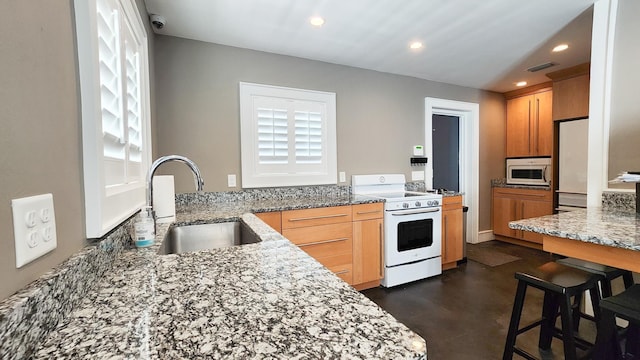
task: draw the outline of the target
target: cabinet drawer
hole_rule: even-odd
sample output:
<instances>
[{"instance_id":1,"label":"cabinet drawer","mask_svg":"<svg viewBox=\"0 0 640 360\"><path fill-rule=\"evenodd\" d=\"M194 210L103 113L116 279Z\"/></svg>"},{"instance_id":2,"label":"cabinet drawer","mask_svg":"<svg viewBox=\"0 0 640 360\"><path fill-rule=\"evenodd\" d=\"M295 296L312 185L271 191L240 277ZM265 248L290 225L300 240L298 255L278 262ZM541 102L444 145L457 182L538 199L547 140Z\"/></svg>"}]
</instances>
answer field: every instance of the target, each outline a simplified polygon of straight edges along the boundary
<instances>
[{"instance_id":1,"label":"cabinet drawer","mask_svg":"<svg viewBox=\"0 0 640 360\"><path fill-rule=\"evenodd\" d=\"M331 267L327 266L327 268L343 280L349 284L353 284L353 278L352 265L350 264L347 264L338 266L333 266Z\"/></svg>"},{"instance_id":2,"label":"cabinet drawer","mask_svg":"<svg viewBox=\"0 0 640 360\"><path fill-rule=\"evenodd\" d=\"M282 229L290 229L321 225L350 222L352 221L351 210L351 206L345 206L322 208L318 208L298 210L282 211Z\"/></svg>"},{"instance_id":3,"label":"cabinet drawer","mask_svg":"<svg viewBox=\"0 0 640 360\"><path fill-rule=\"evenodd\" d=\"M443 211L448 210L450 210L459 209L463 207L462 196L448 196L442 198Z\"/></svg>"},{"instance_id":4,"label":"cabinet drawer","mask_svg":"<svg viewBox=\"0 0 640 360\"><path fill-rule=\"evenodd\" d=\"M493 192L494 196L515 198L524 200L547 201L553 201L552 193L550 190L527 189L507 188L493 188Z\"/></svg>"},{"instance_id":5,"label":"cabinet drawer","mask_svg":"<svg viewBox=\"0 0 640 360\"><path fill-rule=\"evenodd\" d=\"M350 221L349 223L345 223L317 226L304 228L288 229L284 229L282 233L285 237L298 246L307 244L314 243L344 238L352 238L352 225Z\"/></svg>"},{"instance_id":6,"label":"cabinet drawer","mask_svg":"<svg viewBox=\"0 0 640 360\"><path fill-rule=\"evenodd\" d=\"M352 205L352 217L353 221L357 221L374 219L383 218L383 203L371 203L373 204L368 204Z\"/></svg>"},{"instance_id":7,"label":"cabinet drawer","mask_svg":"<svg viewBox=\"0 0 640 360\"><path fill-rule=\"evenodd\" d=\"M268 225L278 232L281 233L281 212L279 211L275 211L273 212L269 212L255 213L255 215Z\"/></svg>"},{"instance_id":8,"label":"cabinet drawer","mask_svg":"<svg viewBox=\"0 0 640 360\"><path fill-rule=\"evenodd\" d=\"M337 254L339 255L334 255L317 258L316 260L326 267L330 269L336 268L337 269L349 267L350 271L352 266L352 258L351 254Z\"/></svg>"}]
</instances>

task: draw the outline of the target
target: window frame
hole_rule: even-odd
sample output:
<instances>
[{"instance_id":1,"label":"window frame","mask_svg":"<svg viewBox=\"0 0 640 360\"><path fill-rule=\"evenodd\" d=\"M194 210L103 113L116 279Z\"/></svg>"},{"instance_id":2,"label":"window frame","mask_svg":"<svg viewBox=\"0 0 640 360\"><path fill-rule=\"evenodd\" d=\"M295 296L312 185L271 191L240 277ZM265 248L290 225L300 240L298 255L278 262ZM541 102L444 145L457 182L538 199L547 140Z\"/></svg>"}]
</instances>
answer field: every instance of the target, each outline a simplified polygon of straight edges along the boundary
<instances>
[{"instance_id":1,"label":"window frame","mask_svg":"<svg viewBox=\"0 0 640 360\"><path fill-rule=\"evenodd\" d=\"M76 28L82 126L83 162L86 233L87 238L98 238L102 237L140 209L146 203L146 172L151 162L149 60L147 33L134 0L74 0ZM129 130L126 120L122 120L125 135L126 152L121 169L124 181L113 185L107 185L107 173L105 164L100 85L100 66L98 48L98 21L97 5L98 1L108 1L119 9L119 37L124 42L123 27L128 27L133 38L139 55L139 82L140 140L142 148L140 162L131 161L129 154L130 143L128 138ZM139 173L133 176L129 173L134 162ZM127 105L123 102L121 106L123 118L127 110ZM126 53L120 52L118 61L123 62ZM122 43L119 49L126 49Z\"/></svg>"},{"instance_id":2,"label":"window frame","mask_svg":"<svg viewBox=\"0 0 640 360\"><path fill-rule=\"evenodd\" d=\"M242 182L242 188L251 188L337 184L337 152L336 129L336 93L243 82L239 82L240 105ZM257 102L269 102L270 98L275 103L284 101L291 103L301 104L306 103L322 109L324 117L322 121L322 160L320 164L310 164L292 163L290 158L287 164L275 164L271 166L259 163L258 144L258 127ZM292 109L300 110L292 104L289 110L288 122L293 124L295 129L295 118L290 117ZM295 152L295 145L288 145L289 153ZM287 136L295 138L295 131Z\"/></svg>"}]
</instances>

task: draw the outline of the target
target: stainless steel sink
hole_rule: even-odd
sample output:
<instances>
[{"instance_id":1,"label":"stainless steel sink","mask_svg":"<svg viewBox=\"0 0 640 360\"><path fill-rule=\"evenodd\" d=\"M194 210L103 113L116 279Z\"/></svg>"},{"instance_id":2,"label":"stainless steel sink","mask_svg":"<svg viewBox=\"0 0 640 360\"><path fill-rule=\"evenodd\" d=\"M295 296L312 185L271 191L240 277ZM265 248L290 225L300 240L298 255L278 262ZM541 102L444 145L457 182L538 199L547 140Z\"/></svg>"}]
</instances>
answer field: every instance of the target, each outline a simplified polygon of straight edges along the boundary
<instances>
[{"instance_id":1,"label":"stainless steel sink","mask_svg":"<svg viewBox=\"0 0 640 360\"><path fill-rule=\"evenodd\" d=\"M227 222L220 223L180 226L170 228L166 234L161 248L158 254L178 254L187 252L228 247L260 242L259 238L244 222Z\"/></svg>"}]
</instances>

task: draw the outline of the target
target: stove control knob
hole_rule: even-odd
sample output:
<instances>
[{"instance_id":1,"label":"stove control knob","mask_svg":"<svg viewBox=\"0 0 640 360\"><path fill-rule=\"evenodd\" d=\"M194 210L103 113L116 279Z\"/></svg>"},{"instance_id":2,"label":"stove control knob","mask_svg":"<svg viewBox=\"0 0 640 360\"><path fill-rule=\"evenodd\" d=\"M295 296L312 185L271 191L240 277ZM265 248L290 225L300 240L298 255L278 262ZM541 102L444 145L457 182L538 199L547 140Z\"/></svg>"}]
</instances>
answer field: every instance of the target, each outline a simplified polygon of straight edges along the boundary
<instances>
[{"instance_id":1,"label":"stove control knob","mask_svg":"<svg viewBox=\"0 0 640 360\"><path fill-rule=\"evenodd\" d=\"M416 207L421 207L422 205L420 201L416 201L415 204Z\"/></svg>"},{"instance_id":2,"label":"stove control knob","mask_svg":"<svg viewBox=\"0 0 640 360\"><path fill-rule=\"evenodd\" d=\"M428 201L427 204L427 205L432 206L436 206L438 205L438 201L436 200L430 200L432 201Z\"/></svg>"},{"instance_id":3,"label":"stove control knob","mask_svg":"<svg viewBox=\"0 0 640 360\"><path fill-rule=\"evenodd\" d=\"M409 208L409 204L407 203L403 203L402 205L404 209L408 209Z\"/></svg>"}]
</instances>

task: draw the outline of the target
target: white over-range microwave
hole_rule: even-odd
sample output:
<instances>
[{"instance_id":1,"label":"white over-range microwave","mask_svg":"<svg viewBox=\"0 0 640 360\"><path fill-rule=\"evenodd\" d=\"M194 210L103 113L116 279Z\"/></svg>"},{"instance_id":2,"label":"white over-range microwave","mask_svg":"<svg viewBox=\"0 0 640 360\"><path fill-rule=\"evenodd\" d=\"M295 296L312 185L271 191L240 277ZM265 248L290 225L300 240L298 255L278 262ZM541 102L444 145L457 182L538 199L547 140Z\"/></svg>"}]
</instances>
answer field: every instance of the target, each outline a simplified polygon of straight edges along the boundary
<instances>
[{"instance_id":1,"label":"white over-range microwave","mask_svg":"<svg viewBox=\"0 0 640 360\"><path fill-rule=\"evenodd\" d=\"M510 158L506 159L506 183L512 185L532 185L549 186L551 179L551 157L537 157L535 158Z\"/></svg>"}]
</instances>

